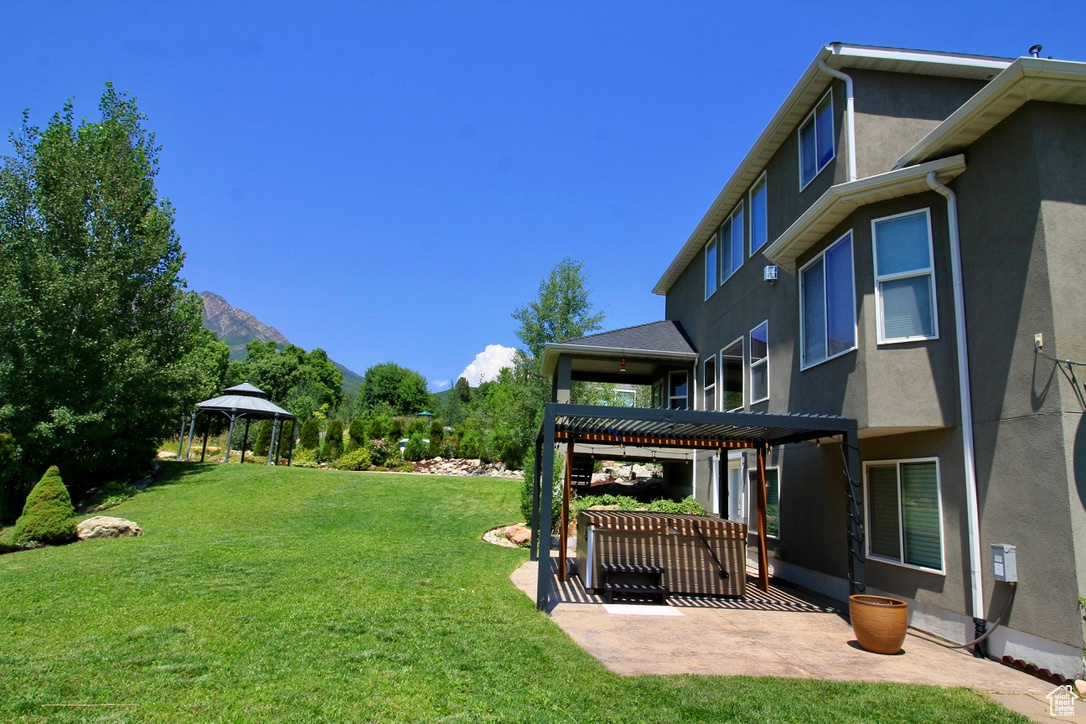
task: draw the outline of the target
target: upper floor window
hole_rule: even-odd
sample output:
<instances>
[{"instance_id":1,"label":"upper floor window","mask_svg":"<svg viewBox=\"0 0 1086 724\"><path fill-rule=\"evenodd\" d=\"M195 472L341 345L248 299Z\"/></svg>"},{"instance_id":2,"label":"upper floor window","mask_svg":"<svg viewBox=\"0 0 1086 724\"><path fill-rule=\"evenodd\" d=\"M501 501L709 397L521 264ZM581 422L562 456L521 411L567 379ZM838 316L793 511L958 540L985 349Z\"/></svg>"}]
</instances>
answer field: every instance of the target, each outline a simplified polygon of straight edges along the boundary
<instances>
[{"instance_id":1,"label":"upper floor window","mask_svg":"<svg viewBox=\"0 0 1086 724\"><path fill-rule=\"evenodd\" d=\"M705 248L705 299L708 299L715 291L718 286L718 263L717 259L718 253L717 241L718 235L714 234L712 238L707 244Z\"/></svg>"},{"instance_id":2,"label":"upper floor window","mask_svg":"<svg viewBox=\"0 0 1086 724\"><path fill-rule=\"evenodd\" d=\"M935 459L923 460L875 462L865 464L868 555L873 558L881 558L892 562L939 571L943 571L941 516L938 465Z\"/></svg>"},{"instance_id":3,"label":"upper floor window","mask_svg":"<svg viewBox=\"0 0 1086 724\"><path fill-rule=\"evenodd\" d=\"M876 304L878 316L878 343L938 338L931 231L928 208L872 221L875 264Z\"/></svg>"},{"instance_id":4,"label":"upper floor window","mask_svg":"<svg viewBox=\"0 0 1086 724\"><path fill-rule=\"evenodd\" d=\"M704 410L709 411L717 411L716 400L717 374L716 369L716 356L708 357L704 362L703 370L704 376L703 388L704 394Z\"/></svg>"},{"instance_id":5,"label":"upper floor window","mask_svg":"<svg viewBox=\"0 0 1086 724\"><path fill-rule=\"evenodd\" d=\"M752 256L767 242L767 191L766 176L764 172L761 177L750 190L750 248Z\"/></svg>"},{"instance_id":6,"label":"upper floor window","mask_svg":"<svg viewBox=\"0 0 1086 724\"><path fill-rule=\"evenodd\" d=\"M799 128L799 148L801 189L807 186L834 157L835 153L833 119L832 89L825 94Z\"/></svg>"},{"instance_id":7,"label":"upper floor window","mask_svg":"<svg viewBox=\"0 0 1086 724\"><path fill-rule=\"evenodd\" d=\"M768 320L759 325L750 332L750 364L749 364L751 403L767 400L769 396L768 357Z\"/></svg>"},{"instance_id":8,"label":"upper floor window","mask_svg":"<svg viewBox=\"0 0 1086 724\"><path fill-rule=\"evenodd\" d=\"M722 409L729 411L741 410L744 406L744 379L746 375L744 363L744 339L741 337L720 351L721 365L721 393Z\"/></svg>"},{"instance_id":9,"label":"upper floor window","mask_svg":"<svg viewBox=\"0 0 1086 724\"><path fill-rule=\"evenodd\" d=\"M744 232L745 227L743 202L740 202L726 221L721 226L719 232L719 239L721 266L720 283L722 284L743 264L745 247Z\"/></svg>"},{"instance_id":10,"label":"upper floor window","mask_svg":"<svg viewBox=\"0 0 1086 724\"><path fill-rule=\"evenodd\" d=\"M856 323L852 235L848 232L800 270L801 340L802 357L801 367L806 368L854 349L856 345Z\"/></svg>"},{"instance_id":11,"label":"upper floor window","mask_svg":"<svg viewBox=\"0 0 1086 724\"><path fill-rule=\"evenodd\" d=\"M665 407L664 390L664 383L662 379L657 381L652 385L651 392L651 407L658 409Z\"/></svg>"},{"instance_id":12,"label":"upper floor window","mask_svg":"<svg viewBox=\"0 0 1086 724\"><path fill-rule=\"evenodd\" d=\"M688 400L689 379L687 371L671 371L668 376L668 408L673 409L688 409L689 405Z\"/></svg>"}]
</instances>

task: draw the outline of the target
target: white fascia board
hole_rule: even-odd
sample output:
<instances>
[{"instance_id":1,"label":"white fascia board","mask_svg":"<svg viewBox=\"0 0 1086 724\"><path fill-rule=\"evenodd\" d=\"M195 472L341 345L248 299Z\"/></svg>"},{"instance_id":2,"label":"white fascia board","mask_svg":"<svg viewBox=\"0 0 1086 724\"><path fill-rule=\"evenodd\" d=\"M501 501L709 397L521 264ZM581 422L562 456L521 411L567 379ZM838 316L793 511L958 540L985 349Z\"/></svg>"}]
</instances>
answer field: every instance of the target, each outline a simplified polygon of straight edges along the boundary
<instances>
[{"instance_id":1,"label":"white fascia board","mask_svg":"<svg viewBox=\"0 0 1086 724\"><path fill-rule=\"evenodd\" d=\"M871 202L885 199L887 191L920 192L926 190L925 180L928 173L934 171L940 181L951 180L966 169L965 156L959 155L832 186L813 204L779 237L763 251L767 259L795 273L795 259L822 238L822 233L816 230L817 225L828 223L835 225L858 207Z\"/></svg>"},{"instance_id":2,"label":"white fascia board","mask_svg":"<svg viewBox=\"0 0 1086 724\"><path fill-rule=\"evenodd\" d=\"M1031 98L1027 87L1018 102L1011 107L1000 102L1023 90L1022 86L1032 82L1086 84L1086 63L1025 57L1017 59L995 78L910 149L899 159L895 168L902 168L946 151L948 146L960 147L973 141ZM962 132L971 129L968 134Z\"/></svg>"},{"instance_id":3,"label":"white fascia board","mask_svg":"<svg viewBox=\"0 0 1086 724\"><path fill-rule=\"evenodd\" d=\"M837 43L833 43L828 46L836 58L860 58L867 60L896 62L907 62L969 69L973 68L983 70L1000 72L1013 62L1008 58L895 48ZM847 66L847 63L826 61L831 67Z\"/></svg>"},{"instance_id":4,"label":"white fascia board","mask_svg":"<svg viewBox=\"0 0 1086 724\"><path fill-rule=\"evenodd\" d=\"M635 358L673 359L682 361L697 360L699 355L695 352L680 352L631 348L587 345L555 344L548 344L545 348L541 368L543 377L552 377L557 363L557 358L562 354L598 357L609 357L613 356Z\"/></svg>"}]
</instances>

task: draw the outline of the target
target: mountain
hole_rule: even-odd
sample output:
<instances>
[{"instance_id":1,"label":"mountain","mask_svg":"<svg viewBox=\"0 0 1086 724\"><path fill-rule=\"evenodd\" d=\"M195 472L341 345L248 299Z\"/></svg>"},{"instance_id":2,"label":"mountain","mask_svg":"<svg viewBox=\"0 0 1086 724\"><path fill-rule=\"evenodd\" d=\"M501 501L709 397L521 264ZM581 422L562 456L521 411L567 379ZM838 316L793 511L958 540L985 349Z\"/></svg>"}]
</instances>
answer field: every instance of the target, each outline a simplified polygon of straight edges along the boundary
<instances>
[{"instance_id":1,"label":"mountain","mask_svg":"<svg viewBox=\"0 0 1086 724\"><path fill-rule=\"evenodd\" d=\"M224 298L210 291L204 291L199 294L204 306L203 326L213 332L230 347L230 357L234 360L244 359L246 352L246 346L250 341L275 342L281 350L290 341L276 328L267 326L253 315L243 310L232 307ZM352 393L357 390L361 383L363 377L333 360L333 365L343 373L343 387Z\"/></svg>"}]
</instances>

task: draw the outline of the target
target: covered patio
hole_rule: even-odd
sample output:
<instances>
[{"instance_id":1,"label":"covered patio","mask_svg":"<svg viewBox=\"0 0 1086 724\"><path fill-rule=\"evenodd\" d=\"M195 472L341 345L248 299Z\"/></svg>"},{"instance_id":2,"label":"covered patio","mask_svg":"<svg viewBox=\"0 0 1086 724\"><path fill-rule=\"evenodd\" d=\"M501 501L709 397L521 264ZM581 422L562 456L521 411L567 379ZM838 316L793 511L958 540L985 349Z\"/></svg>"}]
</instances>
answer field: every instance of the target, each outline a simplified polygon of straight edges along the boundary
<instances>
[{"instance_id":1,"label":"covered patio","mask_svg":"<svg viewBox=\"0 0 1086 724\"><path fill-rule=\"evenodd\" d=\"M672 451L754 450L757 454L757 588L765 594L770 588L766 541L766 455L771 447L809 441L840 442L842 453L842 477L849 508L847 550L850 593L863 592L865 554L857 426L855 420L832 416L697 411L669 409L585 406L548 402L536 443L536 459L542 461L534 472L533 489L531 560L549 559L553 486L541 482L553 480L556 448L564 444L566 457L561 528L557 561L557 580L564 582L568 579L567 528L572 469L575 457L608 457L618 450L646 458ZM536 604L540 611L551 611L552 581L548 565L537 567Z\"/></svg>"}]
</instances>

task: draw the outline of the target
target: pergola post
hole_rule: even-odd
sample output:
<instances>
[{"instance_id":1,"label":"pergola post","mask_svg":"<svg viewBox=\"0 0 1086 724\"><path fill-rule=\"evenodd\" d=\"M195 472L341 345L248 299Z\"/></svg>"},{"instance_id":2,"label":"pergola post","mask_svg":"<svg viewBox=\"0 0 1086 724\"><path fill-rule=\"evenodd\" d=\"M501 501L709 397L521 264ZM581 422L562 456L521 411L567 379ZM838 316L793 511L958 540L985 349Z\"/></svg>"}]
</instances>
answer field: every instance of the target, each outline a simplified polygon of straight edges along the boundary
<instances>
[{"instance_id":1,"label":"pergola post","mask_svg":"<svg viewBox=\"0 0 1086 724\"><path fill-rule=\"evenodd\" d=\"M757 446L757 466L758 482L757 486L758 528L758 539L759 545L758 570L759 580L758 587L764 592L769 592L769 580L767 547L767 502L766 479L766 446L763 442Z\"/></svg>"},{"instance_id":2,"label":"pergola post","mask_svg":"<svg viewBox=\"0 0 1086 724\"><path fill-rule=\"evenodd\" d=\"M186 418L182 415L181 429L179 435L179 443L177 455L177 459L180 461L183 450L184 444L184 440L186 428Z\"/></svg>"},{"instance_id":3,"label":"pergola post","mask_svg":"<svg viewBox=\"0 0 1086 724\"><path fill-rule=\"evenodd\" d=\"M532 532L530 540L530 560L537 561L539 557L539 538L536 532L539 527L540 484L542 473L542 438L538 436L535 445L535 462L532 472L533 477L532 486L532 505L530 526Z\"/></svg>"},{"instance_id":4,"label":"pergola post","mask_svg":"<svg viewBox=\"0 0 1086 724\"><path fill-rule=\"evenodd\" d=\"M543 419L543 456L539 519L539 525L532 533L540 538L537 585L537 610L544 611L548 610L551 579L550 558L550 539L552 519L553 487L551 483L554 471L555 435L555 403L545 404Z\"/></svg>"},{"instance_id":5,"label":"pergola post","mask_svg":"<svg viewBox=\"0 0 1086 724\"><path fill-rule=\"evenodd\" d=\"M850 594L862 593L866 590L865 577L866 544L865 540L864 517L862 507L862 484L857 429L854 421L841 437L845 463L846 502L848 506L848 539L849 559L848 563Z\"/></svg>"},{"instance_id":6,"label":"pergola post","mask_svg":"<svg viewBox=\"0 0 1086 724\"><path fill-rule=\"evenodd\" d=\"M241 447L241 457L240 462L244 464L244 459L246 451L248 440L248 436L251 420L248 416L245 419L245 428L242 442Z\"/></svg>"},{"instance_id":7,"label":"pergola post","mask_svg":"<svg viewBox=\"0 0 1086 724\"><path fill-rule=\"evenodd\" d=\"M230 423L226 448L224 459L224 463L228 463L232 445L232 441L236 416L236 410L233 410L230 415Z\"/></svg>"},{"instance_id":8,"label":"pergola post","mask_svg":"<svg viewBox=\"0 0 1086 724\"><path fill-rule=\"evenodd\" d=\"M191 417L187 444L184 456L184 460L187 461L191 455L191 450L197 414L195 411L191 413Z\"/></svg>"},{"instance_id":9,"label":"pergola post","mask_svg":"<svg viewBox=\"0 0 1086 724\"><path fill-rule=\"evenodd\" d=\"M270 441L267 465L273 465L273 456L275 456L275 464L277 464L277 451L276 449L277 435L279 428L279 415L276 413L273 419L273 425L271 443Z\"/></svg>"},{"instance_id":10,"label":"pergola post","mask_svg":"<svg viewBox=\"0 0 1086 724\"><path fill-rule=\"evenodd\" d=\"M562 510L562 517L560 525L559 558L559 580L565 582L567 578L567 547L569 511L571 488L571 477L574 448L574 444L571 440L567 445L566 461L564 475Z\"/></svg>"}]
</instances>

